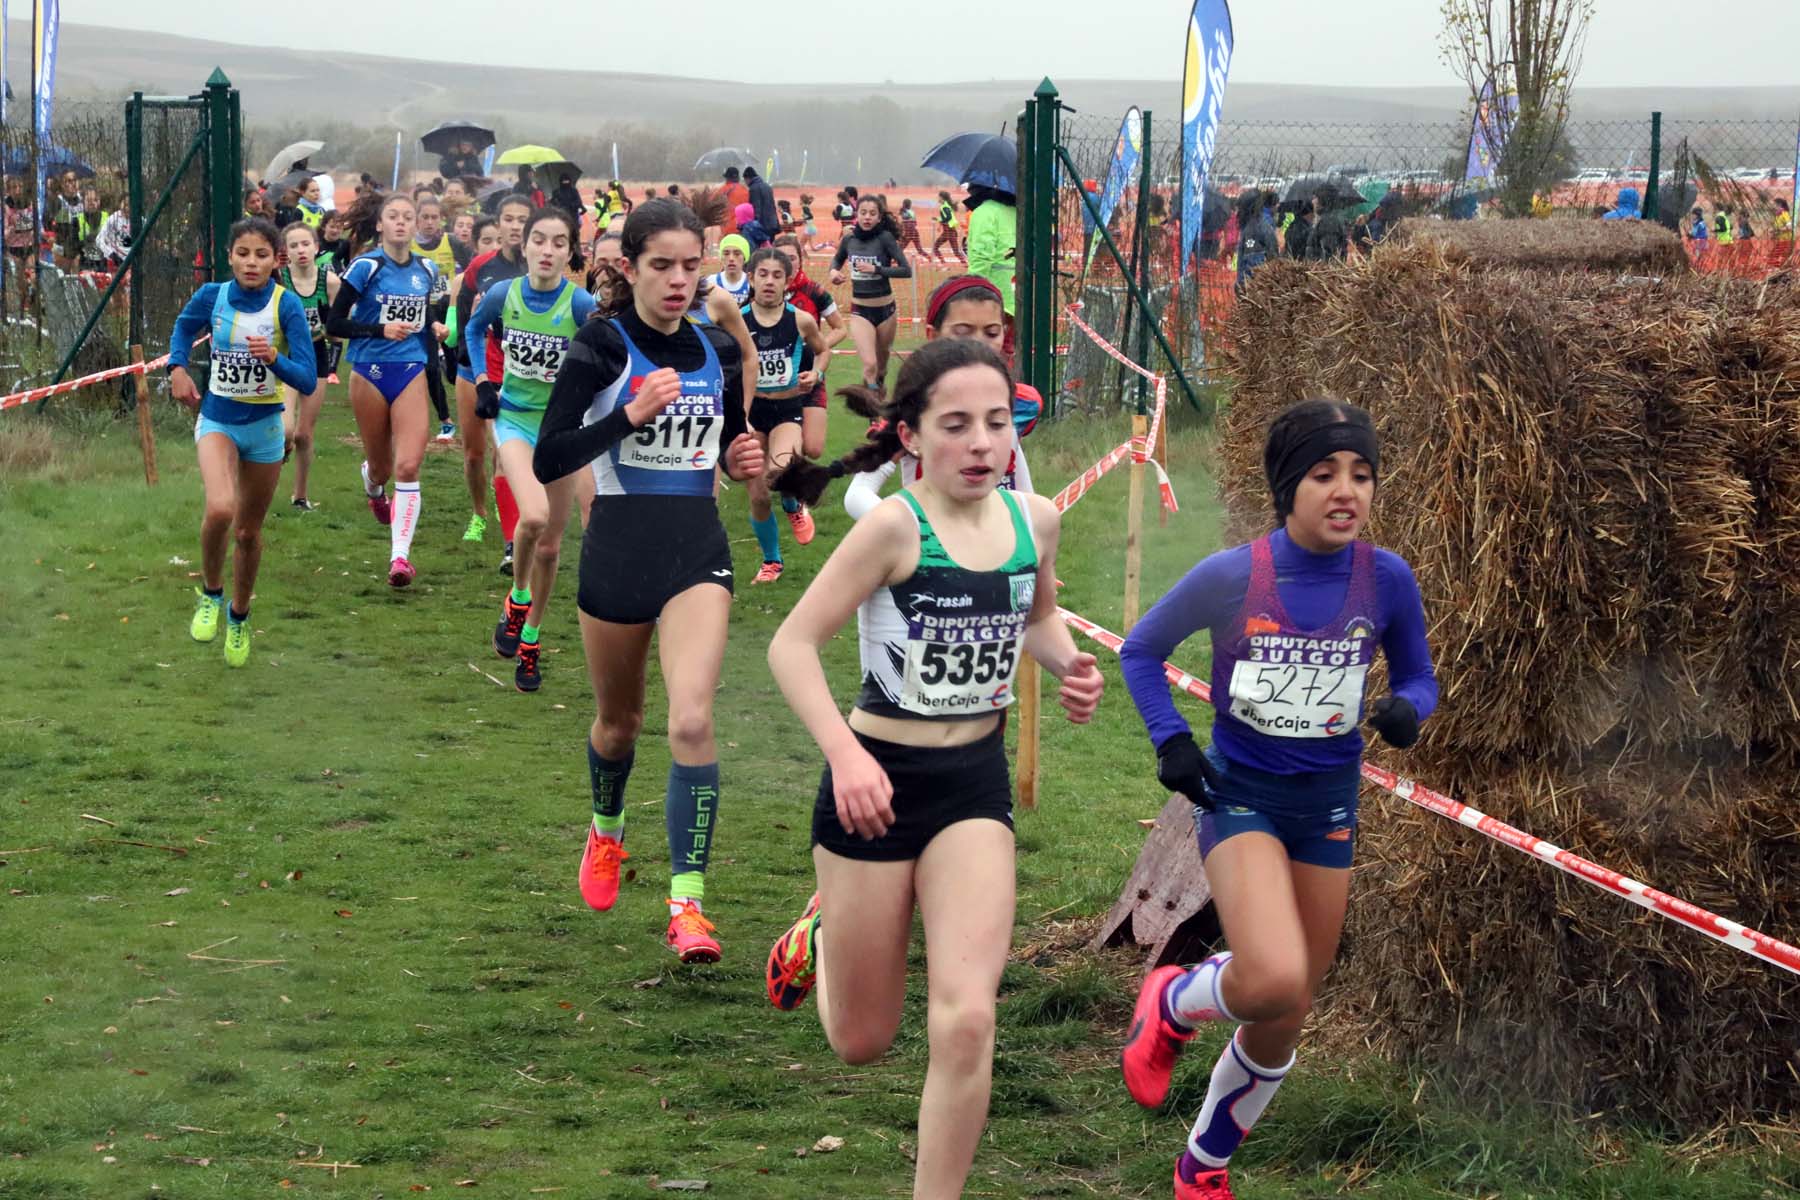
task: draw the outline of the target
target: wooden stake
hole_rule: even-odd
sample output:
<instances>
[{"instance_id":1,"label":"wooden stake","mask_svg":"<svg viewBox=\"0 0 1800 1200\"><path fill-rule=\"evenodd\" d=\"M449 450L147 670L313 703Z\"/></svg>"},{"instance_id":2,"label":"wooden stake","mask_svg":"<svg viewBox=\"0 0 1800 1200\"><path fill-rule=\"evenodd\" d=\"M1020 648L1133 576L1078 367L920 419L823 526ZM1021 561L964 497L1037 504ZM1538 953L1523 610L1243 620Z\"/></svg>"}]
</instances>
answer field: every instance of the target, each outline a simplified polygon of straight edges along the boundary
<instances>
[{"instance_id":1,"label":"wooden stake","mask_svg":"<svg viewBox=\"0 0 1800 1200\"><path fill-rule=\"evenodd\" d=\"M1130 468L1125 574L1124 581L1123 628L1128 635L1139 616L1141 564L1142 518L1145 465L1137 461L1134 455ZM1133 439L1145 439L1148 435L1148 417L1138 413L1131 418Z\"/></svg>"},{"instance_id":2,"label":"wooden stake","mask_svg":"<svg viewBox=\"0 0 1800 1200\"><path fill-rule=\"evenodd\" d=\"M150 390L147 380L147 372L140 372L135 377L135 390L140 443L147 485L154 486L159 482L155 458L155 445L150 406ZM141 364L145 361L142 345L133 345L130 350L133 364Z\"/></svg>"},{"instance_id":3,"label":"wooden stake","mask_svg":"<svg viewBox=\"0 0 1800 1200\"><path fill-rule=\"evenodd\" d=\"M1017 678L1019 730L1017 746L1016 783L1019 808L1032 810L1037 804L1040 769L1039 753L1041 718L1041 668L1035 659L1021 651L1022 657Z\"/></svg>"}]
</instances>

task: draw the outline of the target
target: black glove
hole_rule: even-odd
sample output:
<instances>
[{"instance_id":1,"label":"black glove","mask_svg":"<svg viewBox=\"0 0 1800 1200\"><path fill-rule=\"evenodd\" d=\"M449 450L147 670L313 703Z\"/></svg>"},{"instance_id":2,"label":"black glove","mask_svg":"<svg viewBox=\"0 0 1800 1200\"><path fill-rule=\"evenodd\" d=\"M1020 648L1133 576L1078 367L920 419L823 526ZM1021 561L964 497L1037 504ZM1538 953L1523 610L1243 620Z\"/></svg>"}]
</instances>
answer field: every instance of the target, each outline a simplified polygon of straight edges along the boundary
<instances>
[{"instance_id":1,"label":"black glove","mask_svg":"<svg viewBox=\"0 0 1800 1200\"><path fill-rule=\"evenodd\" d=\"M1213 790L1217 785L1216 775L1190 733L1180 733L1169 738L1157 748L1158 758L1157 779L1167 790L1180 793L1198 807L1208 812L1215 810Z\"/></svg>"},{"instance_id":2,"label":"black glove","mask_svg":"<svg viewBox=\"0 0 1800 1200\"><path fill-rule=\"evenodd\" d=\"M477 399L474 411L478 419L492 420L498 417L500 410L500 387L489 379L477 383Z\"/></svg>"},{"instance_id":3,"label":"black glove","mask_svg":"<svg viewBox=\"0 0 1800 1200\"><path fill-rule=\"evenodd\" d=\"M1369 708L1366 719L1388 744L1400 749L1408 749L1416 743L1419 735L1419 720L1414 704L1402 697L1390 695L1377 701Z\"/></svg>"}]
</instances>

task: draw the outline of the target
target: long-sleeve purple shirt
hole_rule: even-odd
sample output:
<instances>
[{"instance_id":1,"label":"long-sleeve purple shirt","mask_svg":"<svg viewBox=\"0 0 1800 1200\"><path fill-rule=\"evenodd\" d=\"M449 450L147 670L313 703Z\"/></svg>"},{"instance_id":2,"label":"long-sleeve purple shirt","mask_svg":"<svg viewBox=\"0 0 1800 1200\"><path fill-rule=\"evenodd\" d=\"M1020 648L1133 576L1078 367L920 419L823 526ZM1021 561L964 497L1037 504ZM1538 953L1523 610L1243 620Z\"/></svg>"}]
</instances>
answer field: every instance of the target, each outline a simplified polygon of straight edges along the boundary
<instances>
[{"instance_id":1,"label":"long-sleeve purple shirt","mask_svg":"<svg viewBox=\"0 0 1800 1200\"><path fill-rule=\"evenodd\" d=\"M1209 631L1216 665L1221 644L1243 635L1238 623L1251 576L1251 547L1248 543L1214 553L1193 567L1136 625L1120 652L1125 681L1155 746L1191 729L1173 702L1161 665L1187 637L1203 629ZM1436 708L1438 689L1425 634L1425 622L1418 585L1408 564L1396 554L1375 550L1377 598L1376 637L1387 659L1392 693L1411 702L1422 722ZM1229 759L1270 773L1283 774L1334 770L1359 761L1364 745L1360 730L1332 738L1285 738L1269 736L1236 719L1223 707L1215 707L1212 742ZM1298 627L1318 628L1342 609L1350 582L1353 553L1350 547L1330 554L1315 554L1296 545L1282 528L1270 536L1280 601ZM1215 665L1212 681L1216 701L1223 700L1229 681Z\"/></svg>"}]
</instances>

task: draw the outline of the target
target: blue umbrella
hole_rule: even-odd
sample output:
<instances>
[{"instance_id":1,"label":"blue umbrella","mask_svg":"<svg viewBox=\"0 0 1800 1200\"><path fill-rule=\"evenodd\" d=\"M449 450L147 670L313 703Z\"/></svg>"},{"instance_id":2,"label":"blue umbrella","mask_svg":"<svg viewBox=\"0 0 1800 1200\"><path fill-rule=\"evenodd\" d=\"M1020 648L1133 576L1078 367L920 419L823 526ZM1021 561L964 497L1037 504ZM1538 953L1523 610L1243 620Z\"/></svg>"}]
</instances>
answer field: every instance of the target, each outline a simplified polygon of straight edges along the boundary
<instances>
[{"instance_id":1,"label":"blue umbrella","mask_svg":"<svg viewBox=\"0 0 1800 1200\"><path fill-rule=\"evenodd\" d=\"M1000 191L1016 194L1017 146L1011 138L995 134L970 132L952 136L934 147L921 162L922 167L938 170L954 177L962 184L990 187Z\"/></svg>"},{"instance_id":2,"label":"blue umbrella","mask_svg":"<svg viewBox=\"0 0 1800 1200\"><path fill-rule=\"evenodd\" d=\"M73 169L80 178L92 177L95 173L92 166L69 149L59 146L49 146L42 150L38 159L39 168L46 173ZM3 161L6 173L12 175L29 174L31 163L29 147L16 147L7 150Z\"/></svg>"}]
</instances>

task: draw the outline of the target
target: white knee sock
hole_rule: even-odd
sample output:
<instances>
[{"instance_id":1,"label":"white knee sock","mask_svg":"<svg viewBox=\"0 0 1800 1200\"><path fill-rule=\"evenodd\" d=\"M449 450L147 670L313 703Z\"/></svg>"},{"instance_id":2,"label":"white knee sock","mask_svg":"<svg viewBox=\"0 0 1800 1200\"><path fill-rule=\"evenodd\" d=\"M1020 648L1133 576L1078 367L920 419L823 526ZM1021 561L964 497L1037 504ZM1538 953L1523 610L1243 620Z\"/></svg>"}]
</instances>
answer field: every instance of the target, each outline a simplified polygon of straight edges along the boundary
<instances>
[{"instance_id":1,"label":"white knee sock","mask_svg":"<svg viewBox=\"0 0 1800 1200\"><path fill-rule=\"evenodd\" d=\"M1172 981L1165 996L1166 1015L1176 1024L1190 1029L1204 1023L1220 1020L1238 1020L1224 1004L1220 985L1221 975L1233 956L1227 951L1213 956Z\"/></svg>"},{"instance_id":2,"label":"white knee sock","mask_svg":"<svg viewBox=\"0 0 1800 1200\"><path fill-rule=\"evenodd\" d=\"M391 526L392 557L399 558L408 558L422 504L419 481L409 482L396 482L394 486L394 507Z\"/></svg>"},{"instance_id":3,"label":"white knee sock","mask_svg":"<svg viewBox=\"0 0 1800 1200\"><path fill-rule=\"evenodd\" d=\"M1203 1106L1190 1135L1188 1150L1199 1161L1209 1167L1222 1168L1267 1107L1294 1062L1293 1056L1279 1068L1269 1069L1254 1063L1246 1056L1234 1035L1221 1055L1214 1069Z\"/></svg>"}]
</instances>

